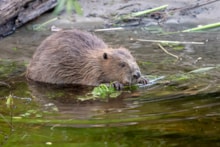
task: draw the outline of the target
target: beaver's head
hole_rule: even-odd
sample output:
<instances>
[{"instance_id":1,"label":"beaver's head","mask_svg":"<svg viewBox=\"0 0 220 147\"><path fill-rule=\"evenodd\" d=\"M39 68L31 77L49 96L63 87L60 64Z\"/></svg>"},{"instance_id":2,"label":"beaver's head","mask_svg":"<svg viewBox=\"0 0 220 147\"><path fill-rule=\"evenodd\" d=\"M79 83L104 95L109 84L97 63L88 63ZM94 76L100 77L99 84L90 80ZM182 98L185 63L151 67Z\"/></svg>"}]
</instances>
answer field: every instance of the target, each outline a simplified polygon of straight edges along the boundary
<instances>
[{"instance_id":1,"label":"beaver's head","mask_svg":"<svg viewBox=\"0 0 220 147\"><path fill-rule=\"evenodd\" d=\"M125 85L129 85L132 84L137 83L138 79L141 77L141 73L138 65L137 64L135 59L134 58L127 49L123 48L118 48L120 49L112 49L104 50L103 54L102 55L102 75L105 79L102 80L105 82L113 82L117 81Z\"/></svg>"}]
</instances>

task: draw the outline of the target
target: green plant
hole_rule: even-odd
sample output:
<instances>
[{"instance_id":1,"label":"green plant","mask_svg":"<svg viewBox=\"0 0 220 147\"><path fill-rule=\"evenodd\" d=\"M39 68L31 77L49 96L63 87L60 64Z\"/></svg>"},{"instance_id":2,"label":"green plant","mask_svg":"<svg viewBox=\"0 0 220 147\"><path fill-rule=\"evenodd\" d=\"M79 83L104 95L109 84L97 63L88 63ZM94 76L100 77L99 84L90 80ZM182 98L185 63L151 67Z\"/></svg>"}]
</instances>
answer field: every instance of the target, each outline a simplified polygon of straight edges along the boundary
<instances>
[{"instance_id":1,"label":"green plant","mask_svg":"<svg viewBox=\"0 0 220 147\"><path fill-rule=\"evenodd\" d=\"M121 92L116 90L111 83L108 87L106 84L100 84L100 85L94 88L92 92L93 97L98 98L96 97L105 98L109 97L114 98L120 95L121 93Z\"/></svg>"},{"instance_id":2,"label":"green plant","mask_svg":"<svg viewBox=\"0 0 220 147\"><path fill-rule=\"evenodd\" d=\"M58 3L56 7L54 12L57 14L64 10L65 10L69 13L70 13L74 10L77 14L82 15L83 13L81 6L77 0L58 0Z\"/></svg>"}]
</instances>

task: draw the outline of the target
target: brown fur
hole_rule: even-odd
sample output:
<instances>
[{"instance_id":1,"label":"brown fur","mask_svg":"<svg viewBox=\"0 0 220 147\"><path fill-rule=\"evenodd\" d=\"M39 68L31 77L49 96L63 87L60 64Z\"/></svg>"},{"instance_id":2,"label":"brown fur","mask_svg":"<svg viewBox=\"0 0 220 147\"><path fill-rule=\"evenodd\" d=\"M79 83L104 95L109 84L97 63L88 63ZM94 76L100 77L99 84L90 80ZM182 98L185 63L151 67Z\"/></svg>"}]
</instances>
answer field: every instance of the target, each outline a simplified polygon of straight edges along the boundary
<instances>
[{"instance_id":1,"label":"brown fur","mask_svg":"<svg viewBox=\"0 0 220 147\"><path fill-rule=\"evenodd\" d=\"M93 35L89 33L77 30L69 30L65 31L61 31L54 34L45 39L37 49L34 55L32 60L27 68L26 77L35 81L50 83L61 84L72 84L91 85L95 86L104 83L108 83L117 81L122 84L131 84L139 82L138 81L143 82L143 78L137 75L140 74L140 70L135 60L128 50L123 48L115 49L110 48L100 39ZM134 76L136 75L139 77Z\"/></svg>"}]
</instances>

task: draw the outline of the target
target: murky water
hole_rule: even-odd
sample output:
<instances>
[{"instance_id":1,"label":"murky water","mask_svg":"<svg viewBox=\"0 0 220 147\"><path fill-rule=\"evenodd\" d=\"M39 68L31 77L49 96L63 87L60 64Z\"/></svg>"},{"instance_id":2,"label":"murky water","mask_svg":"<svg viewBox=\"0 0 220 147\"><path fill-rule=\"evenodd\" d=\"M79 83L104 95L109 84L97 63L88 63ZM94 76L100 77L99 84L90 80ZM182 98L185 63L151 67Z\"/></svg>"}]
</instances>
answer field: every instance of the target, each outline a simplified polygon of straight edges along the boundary
<instances>
[{"instance_id":1,"label":"murky water","mask_svg":"<svg viewBox=\"0 0 220 147\"><path fill-rule=\"evenodd\" d=\"M119 97L106 100L96 100L80 101L79 98L84 96L91 92L92 87L59 86L34 83L26 80L24 77L25 66L31 58L35 49L43 39L51 33L43 31L35 32L22 28L15 34L0 41L0 132L0 145L9 146L44 146L48 145L59 146L196 146L200 145L205 146L220 146L220 80L220 72L219 68L220 58L220 34L215 32L205 33L191 33L167 35L156 35L142 28L113 32L100 32L95 34L101 37L109 44L114 47L123 46L128 47L137 59L144 75L150 75L165 76L166 78L158 82L158 84L136 90L132 92L125 91ZM162 51L156 43L141 42L134 39L165 40L204 42L204 45L183 45L182 50L175 50L170 46L164 46L167 50L183 59L179 61ZM14 107L10 109L6 107L6 99L4 99L12 93L14 102ZM189 75L187 72L204 67L216 67L214 69Z\"/></svg>"}]
</instances>

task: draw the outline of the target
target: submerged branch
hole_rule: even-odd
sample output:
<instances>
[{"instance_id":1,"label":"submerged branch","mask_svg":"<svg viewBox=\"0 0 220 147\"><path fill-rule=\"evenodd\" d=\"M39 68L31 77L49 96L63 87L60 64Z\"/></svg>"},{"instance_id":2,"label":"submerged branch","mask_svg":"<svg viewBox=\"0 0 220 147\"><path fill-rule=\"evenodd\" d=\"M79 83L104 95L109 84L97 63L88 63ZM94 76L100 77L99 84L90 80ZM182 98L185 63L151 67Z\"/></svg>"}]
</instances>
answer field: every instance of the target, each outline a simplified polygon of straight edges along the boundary
<instances>
[{"instance_id":1,"label":"submerged branch","mask_svg":"<svg viewBox=\"0 0 220 147\"><path fill-rule=\"evenodd\" d=\"M220 0L212 0L214 1L209 1L199 4L198 3L193 5L193 6L181 9L181 11L187 11L191 9L193 9L207 5L218 1Z\"/></svg>"},{"instance_id":2,"label":"submerged branch","mask_svg":"<svg viewBox=\"0 0 220 147\"><path fill-rule=\"evenodd\" d=\"M120 17L116 19L124 20L129 19L130 19L144 15L152 13L156 11L162 10L167 8L168 6L169 5L165 5L161 6L147 10L136 12L128 14L123 15Z\"/></svg>"},{"instance_id":3,"label":"submerged branch","mask_svg":"<svg viewBox=\"0 0 220 147\"><path fill-rule=\"evenodd\" d=\"M110 28L102 29L98 29L94 30L95 32L108 31L120 30L124 30L126 28L120 27L116 27L118 28Z\"/></svg>"},{"instance_id":4,"label":"submerged branch","mask_svg":"<svg viewBox=\"0 0 220 147\"><path fill-rule=\"evenodd\" d=\"M205 43L203 42L188 42L184 41L184 42L179 41L175 41L161 40L151 40L139 39L135 39L138 41L148 42L161 43L165 43L178 44L195 44L202 45Z\"/></svg>"},{"instance_id":5,"label":"submerged branch","mask_svg":"<svg viewBox=\"0 0 220 147\"><path fill-rule=\"evenodd\" d=\"M146 10L133 13L131 13L131 17L135 17L140 16L151 13L157 11L164 9L168 7L168 5L164 5L159 7L158 7L150 9L151 10Z\"/></svg>"},{"instance_id":6,"label":"submerged branch","mask_svg":"<svg viewBox=\"0 0 220 147\"><path fill-rule=\"evenodd\" d=\"M169 55L173 56L174 57L178 59L176 60L180 59L178 56L171 53L166 50L162 45L158 43L158 45L163 51Z\"/></svg>"},{"instance_id":7,"label":"submerged branch","mask_svg":"<svg viewBox=\"0 0 220 147\"><path fill-rule=\"evenodd\" d=\"M220 22L216 23L214 23L206 25L193 28L181 31L183 32L187 32L200 31L205 29L209 29L213 28L220 27Z\"/></svg>"}]
</instances>

